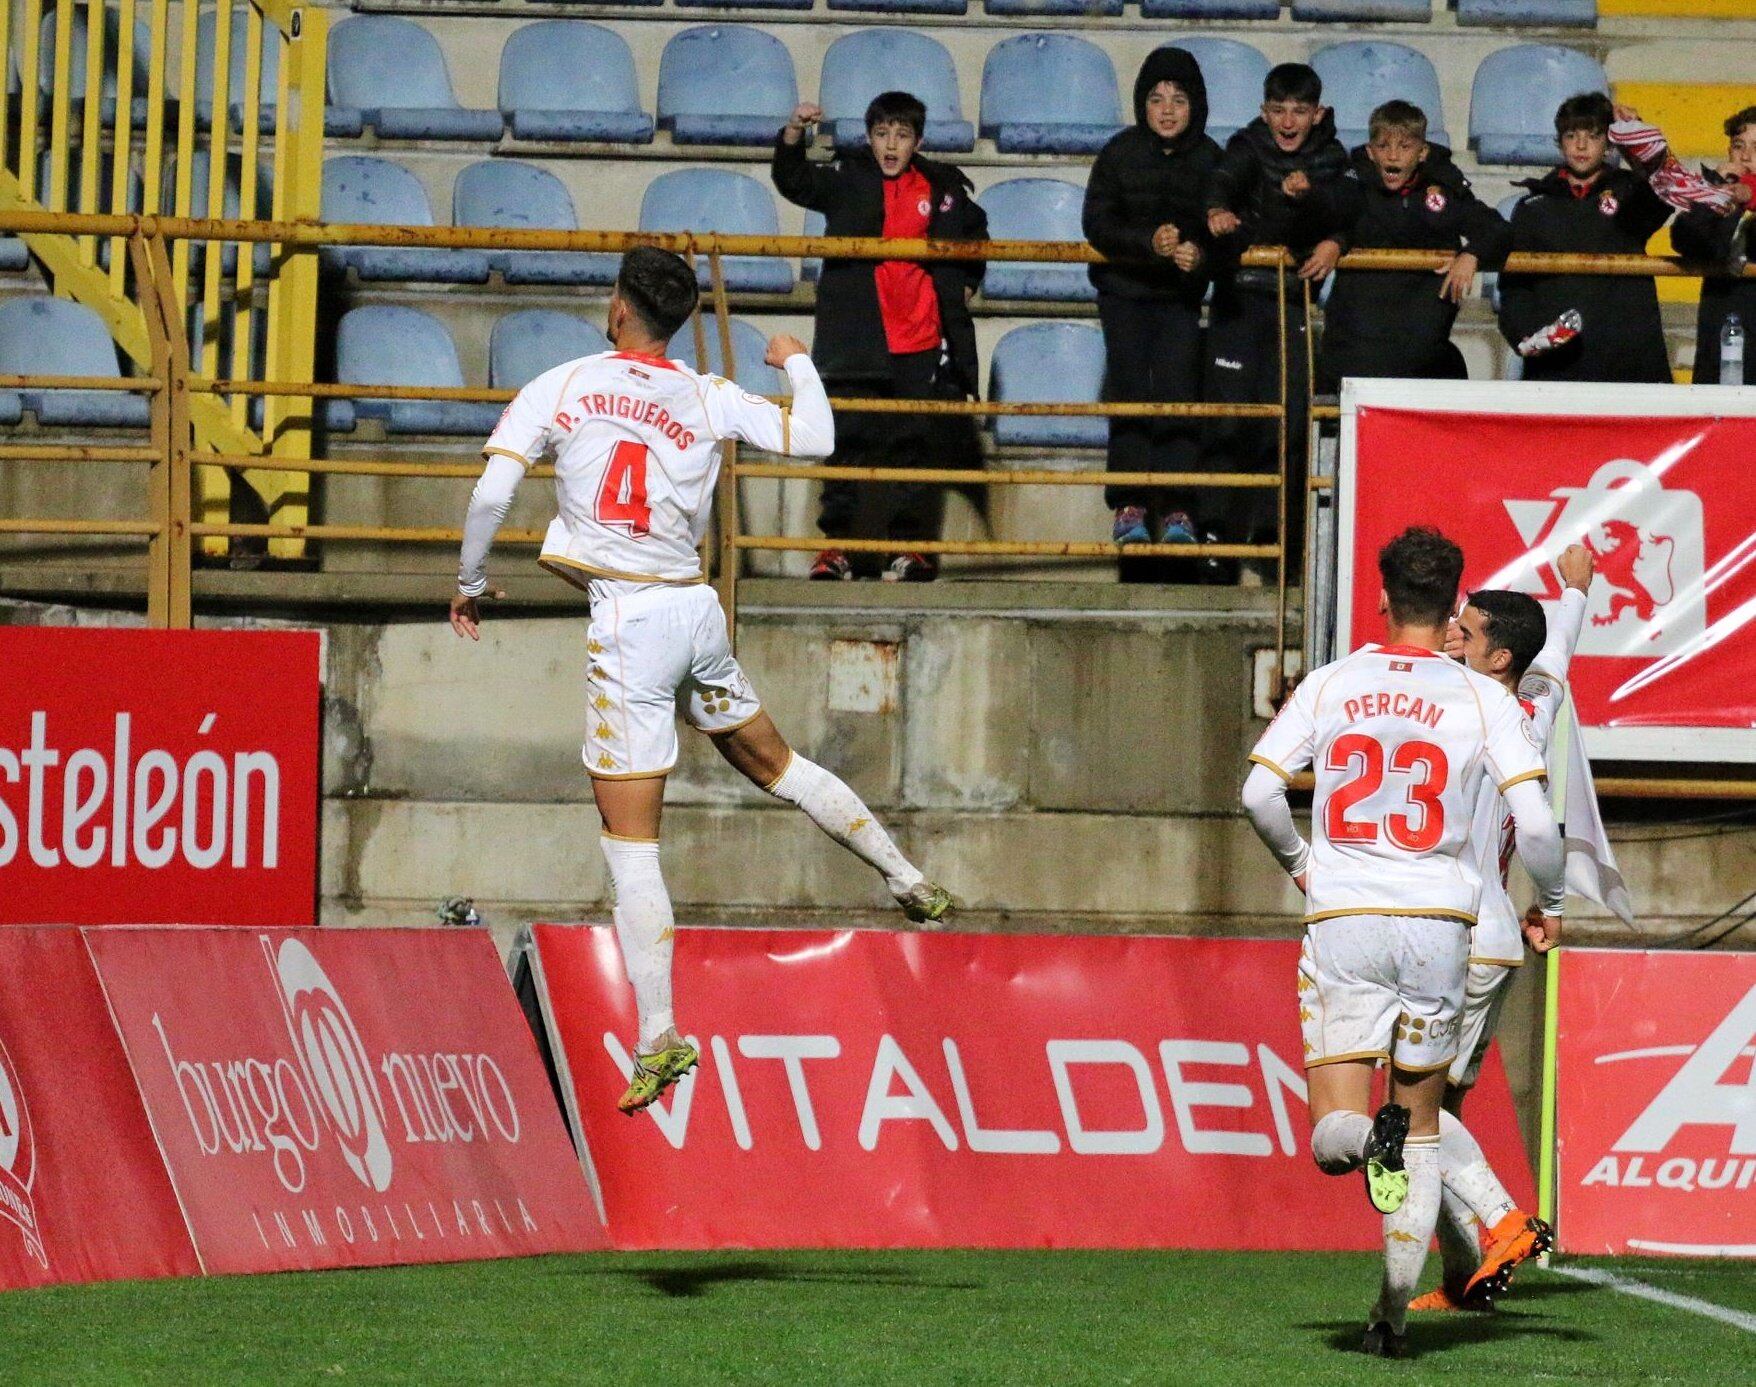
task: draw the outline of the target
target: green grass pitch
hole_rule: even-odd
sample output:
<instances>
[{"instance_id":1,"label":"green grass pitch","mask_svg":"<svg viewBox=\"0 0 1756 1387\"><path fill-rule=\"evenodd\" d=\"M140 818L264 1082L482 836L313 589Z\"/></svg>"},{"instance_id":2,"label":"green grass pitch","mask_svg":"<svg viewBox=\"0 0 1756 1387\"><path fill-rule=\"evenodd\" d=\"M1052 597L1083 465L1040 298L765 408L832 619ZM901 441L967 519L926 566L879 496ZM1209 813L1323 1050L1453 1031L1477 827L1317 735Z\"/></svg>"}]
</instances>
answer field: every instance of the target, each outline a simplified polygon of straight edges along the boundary
<instances>
[{"instance_id":1,"label":"green grass pitch","mask_svg":"<svg viewBox=\"0 0 1756 1387\"><path fill-rule=\"evenodd\" d=\"M7 1383L307 1383L613 1383L620 1387L706 1383L940 1384L1243 1384L1272 1387L1389 1381L1504 1385L1525 1382L1739 1384L1756 1383L1756 1332L1532 1267L1521 1272L1514 1293L1493 1316L1417 1316L1411 1323L1415 1362L1379 1363L1354 1352L1375 1287L1376 1259L1366 1255L1166 1252L795 1252L594 1255L386 1270L68 1287L0 1295L0 1351ZM1756 1315L1756 1267L1729 1263L1580 1262L1749 1316Z\"/></svg>"}]
</instances>

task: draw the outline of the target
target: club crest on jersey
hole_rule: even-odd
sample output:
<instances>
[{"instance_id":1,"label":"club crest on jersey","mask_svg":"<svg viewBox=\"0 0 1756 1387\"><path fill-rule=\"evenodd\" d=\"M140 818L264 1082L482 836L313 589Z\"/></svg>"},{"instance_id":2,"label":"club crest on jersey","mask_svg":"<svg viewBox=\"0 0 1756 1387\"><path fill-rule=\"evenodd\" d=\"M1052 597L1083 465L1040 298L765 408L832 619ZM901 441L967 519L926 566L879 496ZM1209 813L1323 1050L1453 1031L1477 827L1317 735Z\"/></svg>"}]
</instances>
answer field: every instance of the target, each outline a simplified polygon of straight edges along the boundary
<instances>
[{"instance_id":1,"label":"club crest on jersey","mask_svg":"<svg viewBox=\"0 0 1756 1387\"><path fill-rule=\"evenodd\" d=\"M1604 216L1613 217L1619 210L1619 202L1612 190L1605 190L1599 196L1599 210Z\"/></svg>"},{"instance_id":2,"label":"club crest on jersey","mask_svg":"<svg viewBox=\"0 0 1756 1387\"><path fill-rule=\"evenodd\" d=\"M1447 199L1443 189L1437 186L1433 186L1428 189L1425 198L1425 205L1428 211L1436 214L1442 212L1447 204Z\"/></svg>"},{"instance_id":3,"label":"club crest on jersey","mask_svg":"<svg viewBox=\"0 0 1756 1387\"><path fill-rule=\"evenodd\" d=\"M630 366L626 368L629 375L636 377L640 379L649 381L653 378L648 373L634 366Z\"/></svg>"},{"instance_id":4,"label":"club crest on jersey","mask_svg":"<svg viewBox=\"0 0 1756 1387\"><path fill-rule=\"evenodd\" d=\"M930 201L926 199L921 199L918 204L917 211L921 216L929 216L932 210Z\"/></svg>"},{"instance_id":5,"label":"club crest on jersey","mask_svg":"<svg viewBox=\"0 0 1756 1387\"><path fill-rule=\"evenodd\" d=\"M1388 668L1393 672L1412 672L1414 668L1413 662L1408 661L1392 661Z\"/></svg>"}]
</instances>

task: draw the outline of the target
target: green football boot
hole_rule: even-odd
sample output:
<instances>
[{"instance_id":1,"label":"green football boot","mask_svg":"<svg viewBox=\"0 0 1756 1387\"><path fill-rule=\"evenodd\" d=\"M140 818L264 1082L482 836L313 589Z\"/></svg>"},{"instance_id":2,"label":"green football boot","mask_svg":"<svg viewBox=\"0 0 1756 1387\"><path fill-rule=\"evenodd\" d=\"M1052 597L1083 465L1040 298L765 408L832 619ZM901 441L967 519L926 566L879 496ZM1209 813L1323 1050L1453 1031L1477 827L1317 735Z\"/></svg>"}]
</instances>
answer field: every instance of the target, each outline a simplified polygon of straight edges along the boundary
<instances>
[{"instance_id":1,"label":"green football boot","mask_svg":"<svg viewBox=\"0 0 1756 1387\"><path fill-rule=\"evenodd\" d=\"M1376 1115L1366 1144L1363 1170L1368 1197L1373 1207L1383 1214L1395 1213L1407 1198L1409 1180L1403 1158L1403 1147L1409 1130L1410 1112L1405 1106L1387 1102Z\"/></svg>"},{"instance_id":2,"label":"green football boot","mask_svg":"<svg viewBox=\"0 0 1756 1387\"><path fill-rule=\"evenodd\" d=\"M664 1091L695 1067L699 1061L699 1052L672 1029L660 1038L659 1048L649 1053L635 1052L629 1086L618 1102L618 1107L624 1114L632 1115L643 1110L659 1098Z\"/></svg>"},{"instance_id":3,"label":"green football boot","mask_svg":"<svg viewBox=\"0 0 1756 1387\"><path fill-rule=\"evenodd\" d=\"M915 923L937 923L958 908L958 902L945 888L924 880L917 883L898 899L907 919Z\"/></svg>"}]
</instances>

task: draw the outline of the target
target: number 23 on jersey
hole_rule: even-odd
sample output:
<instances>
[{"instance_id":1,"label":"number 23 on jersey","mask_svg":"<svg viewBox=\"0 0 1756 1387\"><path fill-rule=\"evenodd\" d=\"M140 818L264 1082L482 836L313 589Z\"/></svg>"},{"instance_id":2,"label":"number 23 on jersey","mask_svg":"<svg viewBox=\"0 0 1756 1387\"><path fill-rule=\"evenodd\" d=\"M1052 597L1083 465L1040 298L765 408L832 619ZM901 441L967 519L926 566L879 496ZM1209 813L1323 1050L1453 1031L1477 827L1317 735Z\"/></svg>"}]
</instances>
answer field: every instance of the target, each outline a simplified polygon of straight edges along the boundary
<instances>
[{"instance_id":1,"label":"number 23 on jersey","mask_svg":"<svg viewBox=\"0 0 1756 1387\"><path fill-rule=\"evenodd\" d=\"M1329 771L1354 773L1330 793L1324 811L1325 834L1333 844L1378 842L1381 832L1395 845L1412 852L1430 852L1444 836L1445 816L1442 798L1451 774L1445 750L1426 740L1403 741L1387 754L1383 741L1362 733L1349 733L1336 738L1327 751L1326 766ZM1379 792L1389 771L1404 787L1405 801L1398 811L1385 813L1379 820L1349 817L1349 811Z\"/></svg>"}]
</instances>

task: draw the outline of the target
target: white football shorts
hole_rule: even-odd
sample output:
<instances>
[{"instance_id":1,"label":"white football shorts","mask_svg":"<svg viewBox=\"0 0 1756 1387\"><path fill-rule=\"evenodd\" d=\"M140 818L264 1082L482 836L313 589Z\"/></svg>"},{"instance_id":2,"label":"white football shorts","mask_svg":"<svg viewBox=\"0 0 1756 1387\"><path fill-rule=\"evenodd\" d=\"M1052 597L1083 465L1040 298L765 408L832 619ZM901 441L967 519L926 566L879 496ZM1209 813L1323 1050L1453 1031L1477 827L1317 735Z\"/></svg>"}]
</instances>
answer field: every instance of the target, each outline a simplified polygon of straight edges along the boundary
<instances>
[{"instance_id":1,"label":"white football shorts","mask_svg":"<svg viewBox=\"0 0 1756 1387\"><path fill-rule=\"evenodd\" d=\"M1345 915L1309 925L1299 954L1298 1001L1306 1068L1349 1060L1393 1060L1397 1068L1421 1073L1449 1068L1457 1054L1470 942L1468 929L1458 921L1414 916Z\"/></svg>"},{"instance_id":2,"label":"white football shorts","mask_svg":"<svg viewBox=\"0 0 1756 1387\"><path fill-rule=\"evenodd\" d=\"M587 733L581 754L586 769L594 778L629 779L660 776L673 769L680 751L675 722L679 711L698 731L719 736L744 726L760 714L761 705L731 650L724 614L714 591L706 585L648 585L625 591L612 589L594 599L588 636Z\"/></svg>"},{"instance_id":3,"label":"white football shorts","mask_svg":"<svg viewBox=\"0 0 1756 1387\"><path fill-rule=\"evenodd\" d=\"M1476 1083L1482 1063L1495 1031L1514 971L1513 967L1503 964L1471 961L1468 966L1465 992L1460 1027L1460 1047L1449 1073L1449 1084L1467 1090Z\"/></svg>"}]
</instances>

